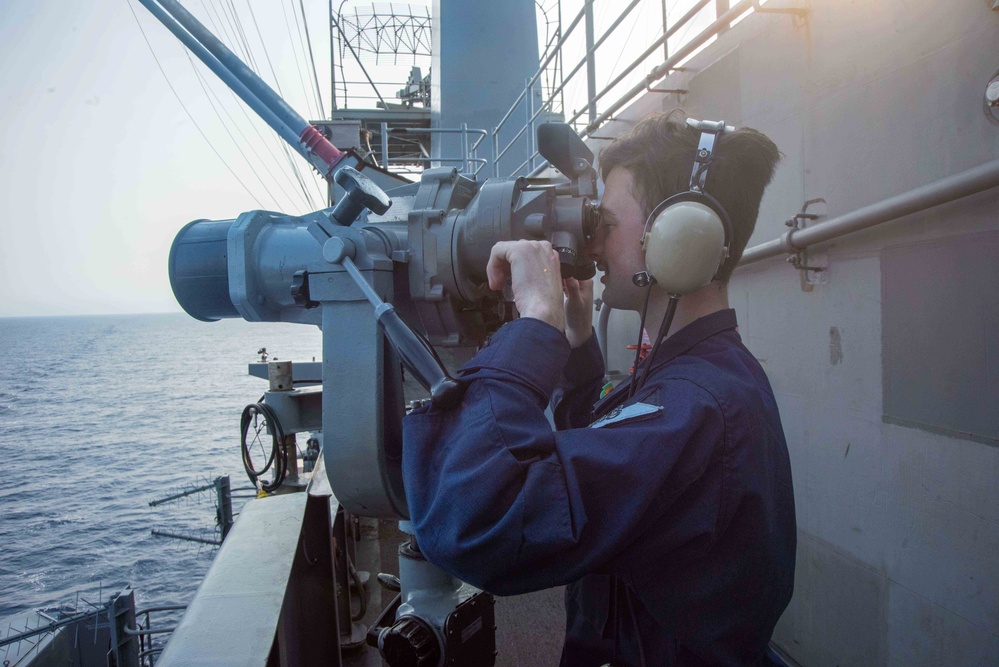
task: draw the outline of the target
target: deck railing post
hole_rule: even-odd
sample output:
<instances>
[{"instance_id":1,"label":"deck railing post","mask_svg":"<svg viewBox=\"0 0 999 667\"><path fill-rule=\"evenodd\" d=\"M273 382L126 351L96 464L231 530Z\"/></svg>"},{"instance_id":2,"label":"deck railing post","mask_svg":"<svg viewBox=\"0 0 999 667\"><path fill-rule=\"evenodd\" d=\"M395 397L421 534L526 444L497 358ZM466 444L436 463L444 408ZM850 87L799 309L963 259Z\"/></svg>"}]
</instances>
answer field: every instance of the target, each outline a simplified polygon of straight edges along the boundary
<instances>
[{"instance_id":1,"label":"deck railing post","mask_svg":"<svg viewBox=\"0 0 999 667\"><path fill-rule=\"evenodd\" d=\"M228 475L217 477L216 484L216 488L218 508L218 522L220 527L221 535L220 541L224 541L234 523L233 514L231 488L230 479Z\"/></svg>"},{"instance_id":2,"label":"deck railing post","mask_svg":"<svg viewBox=\"0 0 999 667\"><path fill-rule=\"evenodd\" d=\"M380 125L381 131L381 153L382 157L381 166L386 169L388 169L389 161L388 138L388 123L383 121Z\"/></svg>"},{"instance_id":3,"label":"deck railing post","mask_svg":"<svg viewBox=\"0 0 999 667\"><path fill-rule=\"evenodd\" d=\"M461 140L463 163L463 173L468 174L469 172L469 159L468 128L467 123L461 123Z\"/></svg>"}]
</instances>

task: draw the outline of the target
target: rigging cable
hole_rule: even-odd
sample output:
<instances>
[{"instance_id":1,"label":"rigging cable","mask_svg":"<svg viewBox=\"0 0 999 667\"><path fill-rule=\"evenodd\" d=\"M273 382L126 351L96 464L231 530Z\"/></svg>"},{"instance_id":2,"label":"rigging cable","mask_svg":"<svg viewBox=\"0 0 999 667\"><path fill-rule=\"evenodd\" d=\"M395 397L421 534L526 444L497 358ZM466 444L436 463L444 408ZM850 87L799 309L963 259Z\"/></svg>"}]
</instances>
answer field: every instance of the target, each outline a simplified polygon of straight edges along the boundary
<instances>
[{"instance_id":1,"label":"rigging cable","mask_svg":"<svg viewBox=\"0 0 999 667\"><path fill-rule=\"evenodd\" d=\"M304 6L303 0L299 0L299 5L301 10L302 22L305 32L306 43L308 47L309 58L311 65L318 103L319 111L319 118L324 118L324 109L315 64L312 48ZM291 8L294 10L294 6Z\"/></svg>"},{"instance_id":2,"label":"rigging cable","mask_svg":"<svg viewBox=\"0 0 999 667\"><path fill-rule=\"evenodd\" d=\"M241 38L248 55L250 63L254 71L259 75L260 73L260 68L255 59L238 13L233 0L224 0L223 8L227 3L231 12L233 21L236 27L237 34Z\"/></svg>"},{"instance_id":3,"label":"rigging cable","mask_svg":"<svg viewBox=\"0 0 999 667\"><path fill-rule=\"evenodd\" d=\"M245 0L249 11L264 53L265 58L270 69L276 87L280 96L284 98L285 94L281 88L280 83L267 49L265 40L264 40L253 10L250 0Z\"/></svg>"},{"instance_id":4,"label":"rigging cable","mask_svg":"<svg viewBox=\"0 0 999 667\"><path fill-rule=\"evenodd\" d=\"M227 44L234 53L239 52L244 61L246 61L246 55L242 50L241 46L233 36L222 21L220 16L214 5L210 3L206 5L205 0L201 0L202 7L205 9L206 14L215 29L214 31L216 35L222 37L223 33ZM209 11L209 6L211 6L211 11L218 20L218 24L213 20ZM225 17L228 21L228 16Z\"/></svg>"},{"instance_id":5,"label":"rigging cable","mask_svg":"<svg viewBox=\"0 0 999 667\"><path fill-rule=\"evenodd\" d=\"M281 8L286 28L286 32L289 42L292 46L291 50L295 60L296 70L303 91L303 95L307 100L309 95L303 74L304 67L299 59L298 49L294 48L295 41L291 31L290 24L287 15L287 7L281 2Z\"/></svg>"},{"instance_id":6,"label":"rigging cable","mask_svg":"<svg viewBox=\"0 0 999 667\"><path fill-rule=\"evenodd\" d=\"M260 70L254 58L242 26L242 22L235 8L233 0L223 0L223 14L228 3L233 19L244 44L248 56L249 64L255 73L260 77ZM289 162L303 190L310 201L311 208L316 208L315 201L309 193L306 183L300 172L300 163L292 157L289 148L282 141L282 147ZM274 84L280 97L284 97L284 93L269 57L269 53L264 43L251 6L247 0L247 4L249 8L258 32L264 52L274 78ZM326 195L318 185L313 177L312 181L318 192L320 201L325 201Z\"/></svg>"},{"instance_id":7,"label":"rigging cable","mask_svg":"<svg viewBox=\"0 0 999 667\"><path fill-rule=\"evenodd\" d=\"M685 39L694 25L696 17L696 13L687 23L682 32L677 36L678 50L686 45L687 41ZM681 67L683 63L687 61L699 52L704 46L697 49L685 58L683 62L676 64ZM716 4L715 11L715 17L717 18L722 12L719 11ZM712 41L717 38L713 38L705 44L705 46ZM675 5L680 1L676 0Z\"/></svg>"},{"instance_id":8,"label":"rigging cable","mask_svg":"<svg viewBox=\"0 0 999 667\"><path fill-rule=\"evenodd\" d=\"M250 0L246 0L250 13L264 52L265 58L270 68L274 81L276 87L280 96L284 98L284 94L274 68L267 48L253 10ZM314 178L311 180L319 192L320 201L324 201L326 196L319 187Z\"/></svg>"},{"instance_id":9,"label":"rigging cable","mask_svg":"<svg viewBox=\"0 0 999 667\"><path fill-rule=\"evenodd\" d=\"M232 44L239 50L240 58L256 73L258 69L246 42L245 37L241 37L240 31L237 27L237 20L230 12L226 0L222 0L222 4L218 11L223 15L231 33Z\"/></svg>"},{"instance_id":10,"label":"rigging cable","mask_svg":"<svg viewBox=\"0 0 999 667\"><path fill-rule=\"evenodd\" d=\"M334 17L331 0L329 4L330 15L329 18L329 29L331 37L331 50L334 38L339 46L338 52L339 58L334 66L338 66L340 71L340 81L343 89L344 109L349 108L349 101L347 97L347 91L346 76L344 65L346 51L342 32L339 28L339 19L343 19L343 8L348 0L341 0ZM337 82L334 79L334 88ZM336 27L336 32L332 29Z\"/></svg>"},{"instance_id":11,"label":"rigging cable","mask_svg":"<svg viewBox=\"0 0 999 667\"><path fill-rule=\"evenodd\" d=\"M290 162L291 173L281 170L280 172L288 178L294 191L296 181L301 188L306 208L313 211L316 207L315 201L311 199L294 161L288 152L287 146L283 139L277 137L278 144L285 149L285 156ZM245 103L236 96L232 89L226 86L227 90L248 123L253 129L275 164L279 163L280 159L255 123L251 118L245 107ZM217 34L220 28L209 14L208 19ZM202 0L202 5L207 12L207 8ZM270 138L274 139L276 135L272 134ZM254 154L260 157L254 148ZM220 106L224 106L219 99Z\"/></svg>"},{"instance_id":12,"label":"rigging cable","mask_svg":"<svg viewBox=\"0 0 999 667\"><path fill-rule=\"evenodd\" d=\"M277 199L270 190L255 168L253 163L244 152L240 142L236 140L215 104L212 100L212 95L209 94L209 89L200 71L199 72L189 53L185 49L185 53L194 73L212 108L228 135L233 141L237 149L247 163L251 171L260 183L264 190L273 201L276 206L279 206ZM223 110L229 118L231 124L235 126L233 119L223 107ZM266 169L266 164L257 156L258 162L263 163ZM282 190L282 194L288 198L288 193ZM274 179L274 175L268 170L269 175ZM244 143L248 143L243 135ZM220 100L218 105L222 106ZM275 177L275 183L278 184Z\"/></svg>"},{"instance_id":13,"label":"rigging cable","mask_svg":"<svg viewBox=\"0 0 999 667\"><path fill-rule=\"evenodd\" d=\"M246 185L224 159L208 138L182 100L182 99L173 86L154 51L129 0L125 0L134 18L142 36L167 84L181 106L198 131L208 144L209 146L226 168L239 183L262 209L264 206L252 191Z\"/></svg>"},{"instance_id":14,"label":"rigging cable","mask_svg":"<svg viewBox=\"0 0 999 667\"><path fill-rule=\"evenodd\" d=\"M280 145L288 161L292 171L302 190L303 194L308 201L311 208L316 209L317 207L310 191L307 186L299 168L299 163L292 155L288 146L282 141ZM324 200L326 196L322 195L321 200Z\"/></svg>"}]
</instances>

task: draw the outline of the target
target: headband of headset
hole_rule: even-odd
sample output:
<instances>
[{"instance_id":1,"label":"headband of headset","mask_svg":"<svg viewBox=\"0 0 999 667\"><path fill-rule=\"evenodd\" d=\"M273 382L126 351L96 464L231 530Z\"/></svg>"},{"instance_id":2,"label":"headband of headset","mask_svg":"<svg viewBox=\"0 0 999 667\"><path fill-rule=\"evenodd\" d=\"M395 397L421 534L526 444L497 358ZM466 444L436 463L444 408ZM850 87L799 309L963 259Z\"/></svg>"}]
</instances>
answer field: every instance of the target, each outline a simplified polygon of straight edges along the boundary
<instances>
[{"instance_id":1,"label":"headband of headset","mask_svg":"<svg viewBox=\"0 0 999 667\"><path fill-rule=\"evenodd\" d=\"M732 224L723 206L706 192L705 188L718 137L726 131L734 131L733 127L725 125L724 121L699 121L688 118L687 123L701 132L687 191L669 197L654 208L647 220L642 238L642 243L646 258L647 274L671 294L687 294L699 289L718 277L728 257L733 235Z\"/></svg>"}]
</instances>

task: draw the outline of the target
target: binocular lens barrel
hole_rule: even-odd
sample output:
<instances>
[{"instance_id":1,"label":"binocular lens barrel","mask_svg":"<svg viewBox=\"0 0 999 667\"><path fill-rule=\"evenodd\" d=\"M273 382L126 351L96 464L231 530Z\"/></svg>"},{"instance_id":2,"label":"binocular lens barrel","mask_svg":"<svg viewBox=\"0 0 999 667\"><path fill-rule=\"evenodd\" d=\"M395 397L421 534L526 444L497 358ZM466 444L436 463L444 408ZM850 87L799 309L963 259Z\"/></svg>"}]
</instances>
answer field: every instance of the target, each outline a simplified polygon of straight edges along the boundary
<instances>
[{"instance_id":1,"label":"binocular lens barrel","mask_svg":"<svg viewBox=\"0 0 999 667\"><path fill-rule=\"evenodd\" d=\"M175 237L169 256L169 278L176 300L190 316L202 321L216 321L223 318L241 317L230 299L227 253L227 235L235 220L214 221L206 220L196 220L186 225Z\"/></svg>"}]
</instances>

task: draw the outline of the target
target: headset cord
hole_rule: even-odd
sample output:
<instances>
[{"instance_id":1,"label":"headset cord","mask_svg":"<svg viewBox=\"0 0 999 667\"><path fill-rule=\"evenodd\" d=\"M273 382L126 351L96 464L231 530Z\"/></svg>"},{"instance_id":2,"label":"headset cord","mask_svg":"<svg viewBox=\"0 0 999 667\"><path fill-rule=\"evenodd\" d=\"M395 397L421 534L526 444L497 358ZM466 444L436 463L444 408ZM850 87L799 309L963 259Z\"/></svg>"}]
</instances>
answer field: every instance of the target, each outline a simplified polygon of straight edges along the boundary
<instances>
[{"instance_id":1,"label":"headset cord","mask_svg":"<svg viewBox=\"0 0 999 667\"><path fill-rule=\"evenodd\" d=\"M671 294L663 320L655 341L651 350L646 360L643 370L645 371L639 379L637 367L633 381L633 387L632 394L643 386L649 375L656 356L661 345L667 336L674 316L680 296Z\"/></svg>"},{"instance_id":2,"label":"headset cord","mask_svg":"<svg viewBox=\"0 0 999 667\"><path fill-rule=\"evenodd\" d=\"M645 324L648 304L650 299L651 292L655 283L654 278L650 278L647 288L642 310L638 338L633 366L632 376L628 394L629 399L634 395L635 389L635 383L638 379L639 367L643 345Z\"/></svg>"}]
</instances>

